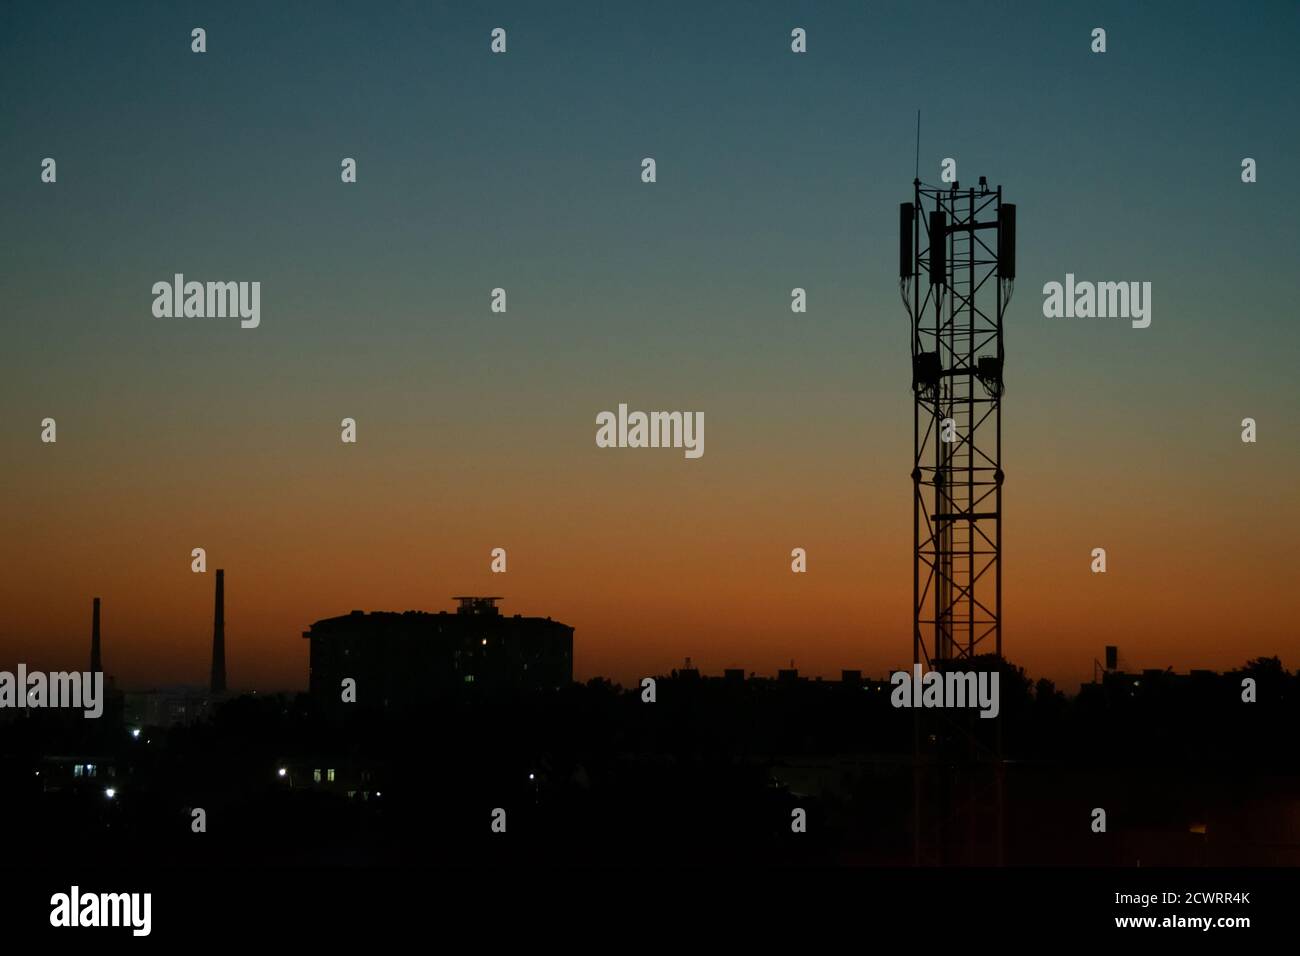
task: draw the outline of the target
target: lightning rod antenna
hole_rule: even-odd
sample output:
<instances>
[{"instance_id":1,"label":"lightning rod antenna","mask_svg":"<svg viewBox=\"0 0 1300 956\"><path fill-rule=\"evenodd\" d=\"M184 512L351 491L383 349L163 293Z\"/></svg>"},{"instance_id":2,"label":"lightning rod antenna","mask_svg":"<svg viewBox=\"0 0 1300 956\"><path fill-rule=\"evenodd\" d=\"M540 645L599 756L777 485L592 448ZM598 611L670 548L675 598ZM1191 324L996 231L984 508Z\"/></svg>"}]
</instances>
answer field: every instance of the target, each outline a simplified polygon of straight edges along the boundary
<instances>
[{"instance_id":1,"label":"lightning rod antenna","mask_svg":"<svg viewBox=\"0 0 1300 956\"><path fill-rule=\"evenodd\" d=\"M917 113L916 136L916 161L915 178L919 180L919 153L920 131L920 120L921 112L918 108Z\"/></svg>"}]
</instances>

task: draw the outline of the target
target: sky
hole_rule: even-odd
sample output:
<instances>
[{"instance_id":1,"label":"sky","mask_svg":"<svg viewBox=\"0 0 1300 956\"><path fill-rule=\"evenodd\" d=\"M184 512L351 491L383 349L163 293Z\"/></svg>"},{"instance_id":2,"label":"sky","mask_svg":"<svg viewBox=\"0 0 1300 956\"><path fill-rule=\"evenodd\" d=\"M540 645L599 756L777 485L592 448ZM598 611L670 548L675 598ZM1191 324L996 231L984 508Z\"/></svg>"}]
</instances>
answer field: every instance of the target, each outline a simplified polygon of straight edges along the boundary
<instances>
[{"instance_id":1,"label":"sky","mask_svg":"<svg viewBox=\"0 0 1300 956\"><path fill-rule=\"evenodd\" d=\"M504 613L549 616L575 627L575 676L633 681L691 660L705 671L886 672L911 662L911 402L906 314L897 294L897 203L911 199L919 108L921 178L934 183L947 156L965 185L984 175L1019 207L1017 291L1006 316L1004 651L1012 661L1073 691L1113 643L1127 668L1227 668L1264 654L1300 667L1294 542L1300 526L1295 225L1300 6L1292 3L900 3L4 4L0 26L0 667L85 667L93 595L103 598L104 668L124 687L207 681L214 569L226 569L227 664L232 688L305 688L309 623L352 610L451 609L453 594L502 594ZM705 453L597 448L595 416L619 405L705 413ZM1044 318L1042 286L1068 274L1096 281L1151 281L1153 322ZM261 323L154 317L152 286L180 272L192 280L261 282ZM791 548L807 549L808 573L791 573ZM507 53L489 52L492 28L507 29ZM807 289L808 312L791 313L791 288ZM807 30L807 54L790 52L792 28ZM357 183L340 182L342 158L357 159ZM1242 418L1258 420L1258 442L1241 442ZM207 53L190 52L192 28L207 30ZM342 418L357 420L357 443L340 442ZM194 547L207 550L208 574L190 571ZM1257 160L1258 182L1241 182L1242 158ZM1107 574L1090 572L1094 547L1108 553ZM488 570L496 547L507 549L507 573ZM507 289L506 314L488 308L495 287ZM657 183L641 182L642 158L656 159ZM1093 28L1107 30L1107 52L1090 52ZM57 160L57 183L40 181L44 157ZM41 442L43 418L57 420L57 443Z\"/></svg>"}]
</instances>

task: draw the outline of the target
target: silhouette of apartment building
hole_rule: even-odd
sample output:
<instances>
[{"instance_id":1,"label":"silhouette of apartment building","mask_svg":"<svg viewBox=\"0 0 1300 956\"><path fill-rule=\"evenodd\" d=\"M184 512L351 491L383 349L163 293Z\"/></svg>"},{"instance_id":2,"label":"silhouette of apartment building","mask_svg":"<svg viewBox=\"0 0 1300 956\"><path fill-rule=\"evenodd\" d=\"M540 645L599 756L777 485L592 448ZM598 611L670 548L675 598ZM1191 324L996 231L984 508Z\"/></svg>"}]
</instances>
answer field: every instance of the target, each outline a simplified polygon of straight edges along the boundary
<instances>
[{"instance_id":1,"label":"silhouette of apartment building","mask_svg":"<svg viewBox=\"0 0 1300 956\"><path fill-rule=\"evenodd\" d=\"M435 696L515 690L557 689L572 682L573 627L546 618L501 615L496 597L458 597L459 607L454 613L424 611L352 613L315 622L302 636L310 641L310 695L323 702L342 702L346 679L355 680L356 704L400 709L419 705Z\"/></svg>"}]
</instances>

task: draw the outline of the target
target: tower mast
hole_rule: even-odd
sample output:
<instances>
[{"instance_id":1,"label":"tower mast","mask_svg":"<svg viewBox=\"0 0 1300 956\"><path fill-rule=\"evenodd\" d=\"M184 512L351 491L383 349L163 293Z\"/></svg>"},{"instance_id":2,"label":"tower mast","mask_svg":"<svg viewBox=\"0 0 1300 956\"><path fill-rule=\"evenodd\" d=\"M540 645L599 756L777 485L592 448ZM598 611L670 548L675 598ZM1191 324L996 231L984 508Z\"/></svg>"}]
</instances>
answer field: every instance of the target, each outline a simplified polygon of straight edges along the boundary
<instances>
[{"instance_id":1,"label":"tower mast","mask_svg":"<svg viewBox=\"0 0 1300 956\"><path fill-rule=\"evenodd\" d=\"M1002 537L1003 483L1001 427L1004 358L1003 320L1014 286L1016 208L980 176L978 188L961 189L959 183L933 187L914 179L914 201L900 204L899 239L900 292L909 317L914 404L913 479L913 662L926 670L973 669L973 659L990 655L998 668L1002 663ZM1003 770L1000 720L989 744L970 715L926 714L915 711L914 841L916 862L980 862L989 855L1001 863L1003 840ZM992 855L980 852L981 835L992 839ZM980 832L991 810L993 834ZM992 787L980 783L992 766ZM968 848L964 854L954 852L960 842Z\"/></svg>"}]
</instances>

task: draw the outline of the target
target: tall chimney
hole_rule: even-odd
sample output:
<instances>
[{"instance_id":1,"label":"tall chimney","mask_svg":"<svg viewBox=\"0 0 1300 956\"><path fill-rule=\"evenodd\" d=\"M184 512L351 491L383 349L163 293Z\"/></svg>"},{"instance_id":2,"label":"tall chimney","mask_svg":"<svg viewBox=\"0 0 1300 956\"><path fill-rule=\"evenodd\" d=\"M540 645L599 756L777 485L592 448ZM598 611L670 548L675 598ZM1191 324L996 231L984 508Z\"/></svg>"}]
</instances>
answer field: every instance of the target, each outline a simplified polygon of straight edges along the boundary
<instances>
[{"instance_id":1,"label":"tall chimney","mask_svg":"<svg viewBox=\"0 0 1300 956\"><path fill-rule=\"evenodd\" d=\"M213 644L211 674L211 692L215 695L226 693L226 681L224 631L224 571L219 568L216 572L216 582Z\"/></svg>"},{"instance_id":2,"label":"tall chimney","mask_svg":"<svg viewBox=\"0 0 1300 956\"><path fill-rule=\"evenodd\" d=\"M91 649L90 669L92 673L102 671L100 617L100 607L101 599L96 596L93 600L93 615Z\"/></svg>"}]
</instances>

